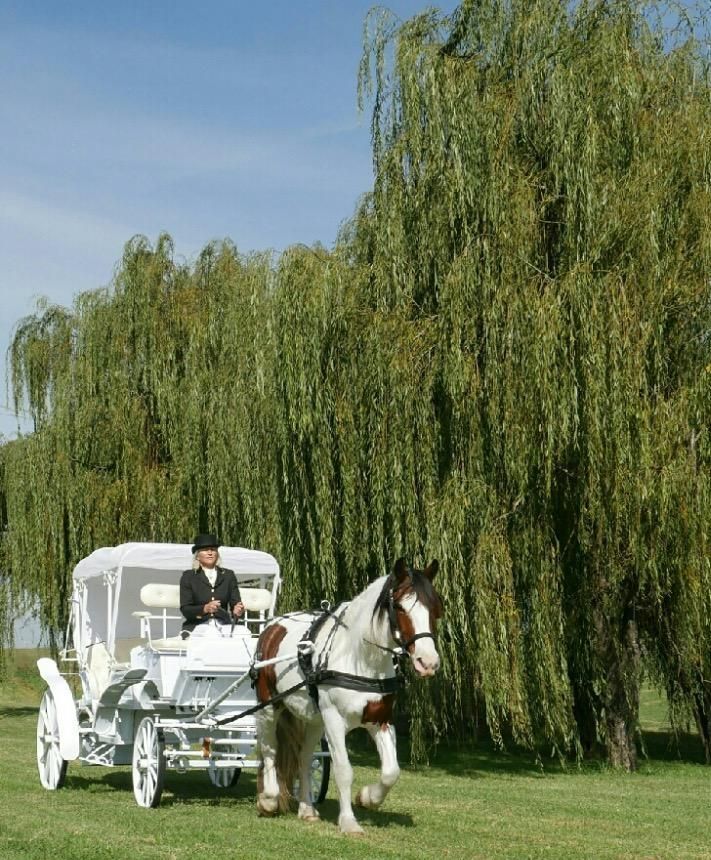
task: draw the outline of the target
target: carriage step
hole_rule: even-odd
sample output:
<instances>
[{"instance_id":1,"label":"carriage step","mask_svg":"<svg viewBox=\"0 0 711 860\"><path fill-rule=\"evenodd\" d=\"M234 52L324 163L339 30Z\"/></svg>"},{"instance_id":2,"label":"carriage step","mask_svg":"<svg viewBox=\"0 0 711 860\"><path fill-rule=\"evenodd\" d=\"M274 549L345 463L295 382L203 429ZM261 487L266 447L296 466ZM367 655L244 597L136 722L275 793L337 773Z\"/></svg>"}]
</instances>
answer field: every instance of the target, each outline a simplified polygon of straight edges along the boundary
<instances>
[{"instance_id":1,"label":"carriage step","mask_svg":"<svg viewBox=\"0 0 711 860\"><path fill-rule=\"evenodd\" d=\"M142 680L148 671L145 667L138 669L131 669L126 672L119 681L114 682L107 687L102 694L98 705L99 707L112 706L116 706L125 690Z\"/></svg>"}]
</instances>

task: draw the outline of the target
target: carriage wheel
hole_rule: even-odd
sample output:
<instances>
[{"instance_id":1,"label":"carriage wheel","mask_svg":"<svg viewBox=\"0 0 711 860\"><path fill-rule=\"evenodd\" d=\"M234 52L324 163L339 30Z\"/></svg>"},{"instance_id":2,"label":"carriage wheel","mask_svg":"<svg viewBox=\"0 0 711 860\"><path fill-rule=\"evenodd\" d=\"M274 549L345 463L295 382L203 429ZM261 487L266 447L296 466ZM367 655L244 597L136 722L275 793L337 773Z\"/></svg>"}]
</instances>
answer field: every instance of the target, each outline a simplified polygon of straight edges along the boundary
<instances>
[{"instance_id":1,"label":"carriage wheel","mask_svg":"<svg viewBox=\"0 0 711 860\"><path fill-rule=\"evenodd\" d=\"M241 775L241 768L226 768L208 767L208 775L211 783L218 788L229 788L233 786L238 782Z\"/></svg>"},{"instance_id":2,"label":"carriage wheel","mask_svg":"<svg viewBox=\"0 0 711 860\"><path fill-rule=\"evenodd\" d=\"M37 728L37 761L40 780L43 787L49 790L55 790L64 786L68 762L62 758L59 747L59 725L55 701L50 691L44 693L39 710Z\"/></svg>"},{"instance_id":3,"label":"carriage wheel","mask_svg":"<svg viewBox=\"0 0 711 860\"><path fill-rule=\"evenodd\" d=\"M136 734L134 745L132 764L132 773L134 794L138 805L147 808L154 808L159 805L163 789L166 766L166 762L164 754L165 744L162 729L158 728L151 717L145 717L140 721Z\"/></svg>"},{"instance_id":4,"label":"carriage wheel","mask_svg":"<svg viewBox=\"0 0 711 860\"><path fill-rule=\"evenodd\" d=\"M322 803L326 796L329 784L331 763L330 754L320 756L316 754L312 760L311 768L312 792L313 801L316 805ZM325 738L321 738L321 753L329 753L328 743Z\"/></svg>"}]
</instances>

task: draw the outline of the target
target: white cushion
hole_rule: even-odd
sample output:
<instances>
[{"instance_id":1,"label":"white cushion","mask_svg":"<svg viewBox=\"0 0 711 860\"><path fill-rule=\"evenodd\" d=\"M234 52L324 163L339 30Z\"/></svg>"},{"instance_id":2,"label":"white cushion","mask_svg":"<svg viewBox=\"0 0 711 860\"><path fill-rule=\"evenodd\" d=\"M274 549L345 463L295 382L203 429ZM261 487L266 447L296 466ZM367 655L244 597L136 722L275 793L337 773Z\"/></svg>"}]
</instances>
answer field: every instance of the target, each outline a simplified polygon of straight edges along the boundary
<instances>
[{"instance_id":1,"label":"white cushion","mask_svg":"<svg viewBox=\"0 0 711 860\"><path fill-rule=\"evenodd\" d=\"M240 591L241 598L246 610L254 612L266 611L270 609L272 600L272 593L266 588L242 587Z\"/></svg>"},{"instance_id":2,"label":"white cushion","mask_svg":"<svg viewBox=\"0 0 711 860\"><path fill-rule=\"evenodd\" d=\"M112 658L104 642L97 642L88 646L86 650L86 661L88 680L92 698L98 699L108 685L111 673Z\"/></svg>"},{"instance_id":3,"label":"white cushion","mask_svg":"<svg viewBox=\"0 0 711 860\"><path fill-rule=\"evenodd\" d=\"M187 646L187 641L180 636L151 640L150 645L153 649L161 651L165 650L169 651L174 650L186 650Z\"/></svg>"},{"instance_id":4,"label":"white cushion","mask_svg":"<svg viewBox=\"0 0 711 860\"><path fill-rule=\"evenodd\" d=\"M180 592L179 585L156 583L148 583L141 588L140 597L143 604L149 607L156 608L169 608L178 609L180 606Z\"/></svg>"}]
</instances>

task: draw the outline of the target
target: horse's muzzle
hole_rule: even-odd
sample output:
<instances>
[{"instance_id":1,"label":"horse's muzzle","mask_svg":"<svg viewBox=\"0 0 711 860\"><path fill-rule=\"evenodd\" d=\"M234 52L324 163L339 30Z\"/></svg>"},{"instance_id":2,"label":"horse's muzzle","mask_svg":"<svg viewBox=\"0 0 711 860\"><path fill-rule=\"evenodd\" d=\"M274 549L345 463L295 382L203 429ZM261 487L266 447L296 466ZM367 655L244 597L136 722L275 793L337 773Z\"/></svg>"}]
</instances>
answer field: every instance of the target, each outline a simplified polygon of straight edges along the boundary
<instances>
[{"instance_id":1,"label":"horse's muzzle","mask_svg":"<svg viewBox=\"0 0 711 860\"><path fill-rule=\"evenodd\" d=\"M440 664L439 655L425 656L413 654L411 660L415 672L422 677L430 677L434 675L439 668Z\"/></svg>"}]
</instances>

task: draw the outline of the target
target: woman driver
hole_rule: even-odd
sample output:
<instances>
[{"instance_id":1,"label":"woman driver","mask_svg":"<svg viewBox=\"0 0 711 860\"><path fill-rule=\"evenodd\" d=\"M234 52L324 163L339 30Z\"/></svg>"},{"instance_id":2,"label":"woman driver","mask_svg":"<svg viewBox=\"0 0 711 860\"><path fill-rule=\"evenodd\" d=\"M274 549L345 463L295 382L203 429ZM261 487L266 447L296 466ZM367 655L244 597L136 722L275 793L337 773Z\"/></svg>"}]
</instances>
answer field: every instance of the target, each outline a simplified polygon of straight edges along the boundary
<instances>
[{"instance_id":1,"label":"woman driver","mask_svg":"<svg viewBox=\"0 0 711 860\"><path fill-rule=\"evenodd\" d=\"M198 534L192 547L193 559L192 568L183 572L180 582L180 608L185 620L182 626L182 637L187 638L196 626L208 623L212 620L222 623L231 623L232 617L239 618L244 611L234 571L220 567L219 544L215 534Z\"/></svg>"}]
</instances>

